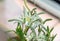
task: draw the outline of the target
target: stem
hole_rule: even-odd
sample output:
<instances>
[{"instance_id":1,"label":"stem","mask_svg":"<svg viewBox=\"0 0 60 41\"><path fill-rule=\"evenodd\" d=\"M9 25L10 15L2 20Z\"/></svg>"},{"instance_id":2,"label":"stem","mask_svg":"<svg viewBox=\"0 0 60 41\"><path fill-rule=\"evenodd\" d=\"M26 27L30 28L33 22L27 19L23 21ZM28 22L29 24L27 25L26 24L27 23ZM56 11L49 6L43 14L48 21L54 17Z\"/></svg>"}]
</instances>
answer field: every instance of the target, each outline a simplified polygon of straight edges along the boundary
<instances>
[{"instance_id":1,"label":"stem","mask_svg":"<svg viewBox=\"0 0 60 41\"><path fill-rule=\"evenodd\" d=\"M30 10L28 6L27 5L27 0L24 0L24 4L30 13Z\"/></svg>"}]
</instances>

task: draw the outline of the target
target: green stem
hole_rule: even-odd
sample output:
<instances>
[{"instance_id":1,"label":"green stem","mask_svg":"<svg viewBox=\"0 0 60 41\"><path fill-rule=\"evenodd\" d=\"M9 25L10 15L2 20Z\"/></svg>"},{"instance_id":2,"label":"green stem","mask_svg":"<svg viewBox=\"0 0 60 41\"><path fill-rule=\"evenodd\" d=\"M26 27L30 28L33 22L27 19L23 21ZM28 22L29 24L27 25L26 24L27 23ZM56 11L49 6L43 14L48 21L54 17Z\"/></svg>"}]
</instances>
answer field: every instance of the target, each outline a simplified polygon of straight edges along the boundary
<instances>
[{"instance_id":1,"label":"green stem","mask_svg":"<svg viewBox=\"0 0 60 41\"><path fill-rule=\"evenodd\" d=\"M27 0L24 0L24 4L30 13L30 10L28 6L27 5Z\"/></svg>"}]
</instances>

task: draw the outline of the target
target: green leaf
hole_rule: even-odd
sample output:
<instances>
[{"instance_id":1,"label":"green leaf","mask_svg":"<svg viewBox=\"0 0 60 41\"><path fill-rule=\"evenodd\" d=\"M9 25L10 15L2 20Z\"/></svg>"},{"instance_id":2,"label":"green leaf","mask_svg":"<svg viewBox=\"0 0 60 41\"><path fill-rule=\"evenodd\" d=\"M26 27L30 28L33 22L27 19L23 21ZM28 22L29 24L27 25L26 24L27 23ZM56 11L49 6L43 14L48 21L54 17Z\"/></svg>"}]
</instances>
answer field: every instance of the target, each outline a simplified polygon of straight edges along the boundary
<instances>
[{"instance_id":1,"label":"green leaf","mask_svg":"<svg viewBox=\"0 0 60 41\"><path fill-rule=\"evenodd\" d=\"M45 32L42 28L41 30L45 36Z\"/></svg>"},{"instance_id":2,"label":"green leaf","mask_svg":"<svg viewBox=\"0 0 60 41\"><path fill-rule=\"evenodd\" d=\"M33 14L37 12L35 10L38 8L33 8L31 12L31 15L35 15Z\"/></svg>"},{"instance_id":3,"label":"green leaf","mask_svg":"<svg viewBox=\"0 0 60 41\"><path fill-rule=\"evenodd\" d=\"M25 41L25 39L23 31L20 24L18 22L18 25L16 29L16 30L17 37L18 35L21 41Z\"/></svg>"},{"instance_id":4,"label":"green leaf","mask_svg":"<svg viewBox=\"0 0 60 41\"><path fill-rule=\"evenodd\" d=\"M19 21L21 20L16 19L10 19L12 20L8 20L8 22ZM21 22L22 22L23 21L21 21Z\"/></svg>"},{"instance_id":5,"label":"green leaf","mask_svg":"<svg viewBox=\"0 0 60 41\"><path fill-rule=\"evenodd\" d=\"M43 25L44 24L48 21L51 21L53 19L47 19L43 21Z\"/></svg>"},{"instance_id":6,"label":"green leaf","mask_svg":"<svg viewBox=\"0 0 60 41\"><path fill-rule=\"evenodd\" d=\"M29 29L29 27L27 25L24 30L24 33L26 36Z\"/></svg>"},{"instance_id":7,"label":"green leaf","mask_svg":"<svg viewBox=\"0 0 60 41\"><path fill-rule=\"evenodd\" d=\"M22 21L23 19L22 20L16 19L10 19L12 20L8 20L8 22L12 22L17 23L18 21L21 25L25 22Z\"/></svg>"},{"instance_id":8,"label":"green leaf","mask_svg":"<svg viewBox=\"0 0 60 41\"><path fill-rule=\"evenodd\" d=\"M49 38L50 36L50 30L48 26L47 27L47 32Z\"/></svg>"},{"instance_id":9,"label":"green leaf","mask_svg":"<svg viewBox=\"0 0 60 41\"><path fill-rule=\"evenodd\" d=\"M52 29L51 27L50 33L53 31L54 27Z\"/></svg>"},{"instance_id":10,"label":"green leaf","mask_svg":"<svg viewBox=\"0 0 60 41\"><path fill-rule=\"evenodd\" d=\"M50 41L53 41L57 35L57 34L51 37L53 39Z\"/></svg>"},{"instance_id":11,"label":"green leaf","mask_svg":"<svg viewBox=\"0 0 60 41\"><path fill-rule=\"evenodd\" d=\"M49 27L47 25L47 31L49 34Z\"/></svg>"},{"instance_id":12,"label":"green leaf","mask_svg":"<svg viewBox=\"0 0 60 41\"><path fill-rule=\"evenodd\" d=\"M38 31L38 35L39 35L42 29L41 29L39 25Z\"/></svg>"},{"instance_id":13,"label":"green leaf","mask_svg":"<svg viewBox=\"0 0 60 41\"><path fill-rule=\"evenodd\" d=\"M40 24L42 28L42 29L46 31L46 29L43 24Z\"/></svg>"}]
</instances>

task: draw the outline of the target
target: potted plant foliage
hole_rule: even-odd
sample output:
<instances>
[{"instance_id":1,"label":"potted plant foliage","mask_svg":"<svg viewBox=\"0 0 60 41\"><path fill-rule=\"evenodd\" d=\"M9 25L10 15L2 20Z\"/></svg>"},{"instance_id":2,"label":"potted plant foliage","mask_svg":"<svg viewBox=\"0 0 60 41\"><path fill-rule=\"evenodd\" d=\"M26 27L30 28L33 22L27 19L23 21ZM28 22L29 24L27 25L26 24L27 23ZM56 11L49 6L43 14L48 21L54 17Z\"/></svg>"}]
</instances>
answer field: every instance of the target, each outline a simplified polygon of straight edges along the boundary
<instances>
[{"instance_id":1,"label":"potted plant foliage","mask_svg":"<svg viewBox=\"0 0 60 41\"><path fill-rule=\"evenodd\" d=\"M39 16L40 15L45 13L43 12L37 13L36 8L34 8L31 10L29 9L26 3L26 0L24 0L25 7L24 8L23 14L24 12L24 14L21 18L17 19L12 19L8 21L10 22L15 21L13 22L17 23L17 27L16 28L14 32L14 30L10 30L9 32L13 31L16 35L15 37L11 37L7 40L10 41L53 41L56 36L57 35L51 35L51 31L52 32L54 28L51 28L50 30L49 26L45 27L44 24L48 21L53 20L51 19L47 19L43 21ZM29 30L31 31L30 34L28 34ZM35 29L37 29L37 33L36 30Z\"/></svg>"}]
</instances>

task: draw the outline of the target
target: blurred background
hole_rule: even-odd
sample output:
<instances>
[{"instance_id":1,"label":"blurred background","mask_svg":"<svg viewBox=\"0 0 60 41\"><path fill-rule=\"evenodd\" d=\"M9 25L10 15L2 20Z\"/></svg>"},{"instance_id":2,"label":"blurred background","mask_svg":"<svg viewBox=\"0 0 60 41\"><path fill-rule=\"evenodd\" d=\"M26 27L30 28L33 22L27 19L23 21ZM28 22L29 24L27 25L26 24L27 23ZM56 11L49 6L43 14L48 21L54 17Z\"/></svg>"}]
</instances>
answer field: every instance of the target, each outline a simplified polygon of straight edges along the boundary
<instances>
[{"instance_id":1,"label":"blurred background","mask_svg":"<svg viewBox=\"0 0 60 41\"><path fill-rule=\"evenodd\" d=\"M10 19L14 19L18 18L23 15L23 7L24 5L23 0L0 0L0 41L7 41L6 37L7 38L6 32L4 35L4 31L12 29L14 30L16 28L16 24L14 24L10 22L7 21ZM30 9L31 7L31 9L35 7L38 9L35 11L39 12L44 11L46 13L42 15L39 16L44 20L48 18L54 19L53 20L46 23L45 26L47 26L47 25L51 27L54 27L55 28L53 32L51 33L56 34L57 32L57 36L54 41L59 41L60 39L59 35L60 37L60 0L37 0L39 1L35 0L27 0L27 3L29 4L27 4Z\"/></svg>"}]
</instances>

